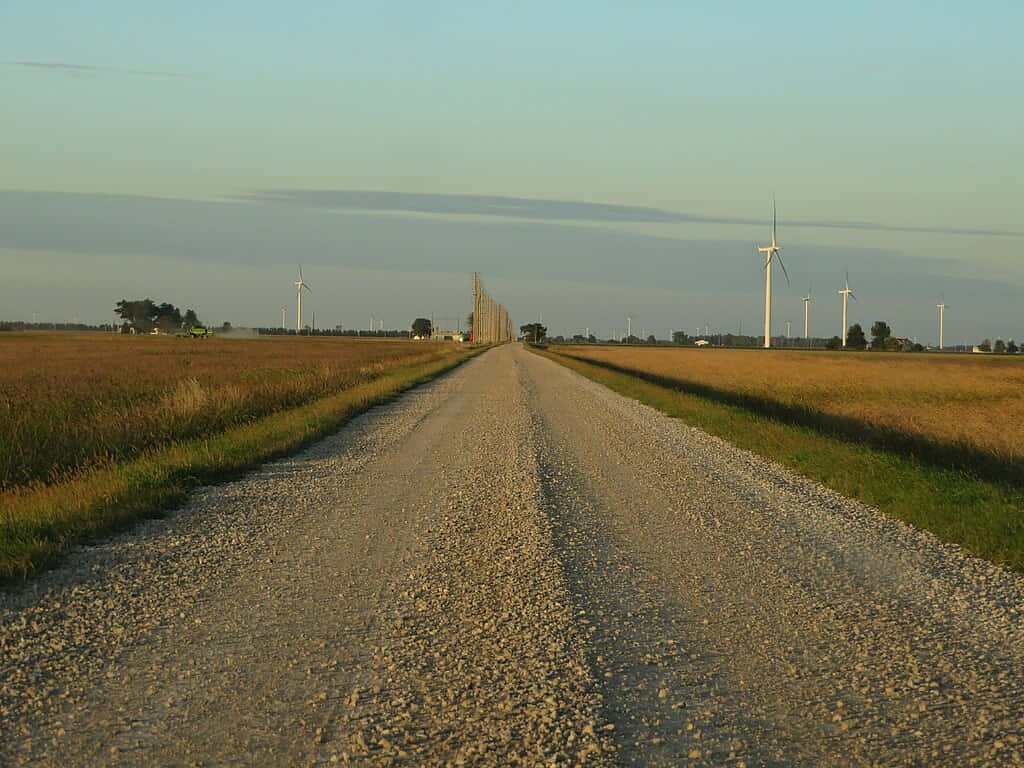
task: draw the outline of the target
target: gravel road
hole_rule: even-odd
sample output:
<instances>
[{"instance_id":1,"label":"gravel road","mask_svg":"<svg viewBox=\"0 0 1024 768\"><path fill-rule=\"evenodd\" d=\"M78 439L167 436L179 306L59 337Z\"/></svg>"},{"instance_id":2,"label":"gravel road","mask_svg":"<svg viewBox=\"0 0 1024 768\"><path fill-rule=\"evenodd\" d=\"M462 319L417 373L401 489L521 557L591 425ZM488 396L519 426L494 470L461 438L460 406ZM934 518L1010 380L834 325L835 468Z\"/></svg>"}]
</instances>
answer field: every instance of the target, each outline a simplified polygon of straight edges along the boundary
<instances>
[{"instance_id":1,"label":"gravel road","mask_svg":"<svg viewBox=\"0 0 1024 768\"><path fill-rule=\"evenodd\" d=\"M203 489L175 514L73 552L59 568L0 594L0 764L23 765L672 765L1016 765L1024 763L1024 581L611 391L509 344L356 420L330 439L229 484Z\"/></svg>"}]
</instances>

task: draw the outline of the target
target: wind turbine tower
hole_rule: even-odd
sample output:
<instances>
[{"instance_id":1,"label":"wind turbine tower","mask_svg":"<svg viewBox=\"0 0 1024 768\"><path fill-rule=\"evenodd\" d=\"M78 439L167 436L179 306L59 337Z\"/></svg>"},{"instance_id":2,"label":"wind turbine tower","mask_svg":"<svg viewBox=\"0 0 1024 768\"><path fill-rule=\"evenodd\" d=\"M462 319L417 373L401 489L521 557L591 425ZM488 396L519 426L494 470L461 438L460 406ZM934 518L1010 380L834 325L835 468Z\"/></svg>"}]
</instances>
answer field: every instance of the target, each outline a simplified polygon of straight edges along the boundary
<instances>
[{"instance_id":1,"label":"wind turbine tower","mask_svg":"<svg viewBox=\"0 0 1024 768\"><path fill-rule=\"evenodd\" d=\"M809 339L809 306L812 302L810 285L809 288L808 293L802 300L805 306L805 312L804 335L805 340Z\"/></svg>"},{"instance_id":2,"label":"wind turbine tower","mask_svg":"<svg viewBox=\"0 0 1024 768\"><path fill-rule=\"evenodd\" d=\"M297 333L301 333L302 328L301 323L301 304L302 290L312 291L304 281L302 273L301 265L299 265L299 280L293 282L297 289L297 312L296 329Z\"/></svg>"},{"instance_id":3,"label":"wind turbine tower","mask_svg":"<svg viewBox=\"0 0 1024 768\"><path fill-rule=\"evenodd\" d=\"M842 321L842 347L847 347L847 305L848 297L856 298L849 286L848 273L847 271L846 276L844 289L838 290L837 293L843 296Z\"/></svg>"},{"instance_id":4,"label":"wind turbine tower","mask_svg":"<svg viewBox=\"0 0 1024 768\"><path fill-rule=\"evenodd\" d=\"M767 254L765 258L766 294L765 305L764 348L770 348L771 344L771 283L772 259L777 259L789 283L788 273L781 259L780 251L776 237L776 227L777 219L775 203L773 199L773 222L770 245L766 247L758 247L758 252Z\"/></svg>"},{"instance_id":5,"label":"wind turbine tower","mask_svg":"<svg viewBox=\"0 0 1024 768\"><path fill-rule=\"evenodd\" d=\"M281 327L283 330L286 326L286 307L282 306L281 309Z\"/></svg>"},{"instance_id":6,"label":"wind turbine tower","mask_svg":"<svg viewBox=\"0 0 1024 768\"><path fill-rule=\"evenodd\" d=\"M935 306L939 309L939 351L943 351L944 335L944 314L946 307L946 305L943 298L941 302Z\"/></svg>"}]
</instances>

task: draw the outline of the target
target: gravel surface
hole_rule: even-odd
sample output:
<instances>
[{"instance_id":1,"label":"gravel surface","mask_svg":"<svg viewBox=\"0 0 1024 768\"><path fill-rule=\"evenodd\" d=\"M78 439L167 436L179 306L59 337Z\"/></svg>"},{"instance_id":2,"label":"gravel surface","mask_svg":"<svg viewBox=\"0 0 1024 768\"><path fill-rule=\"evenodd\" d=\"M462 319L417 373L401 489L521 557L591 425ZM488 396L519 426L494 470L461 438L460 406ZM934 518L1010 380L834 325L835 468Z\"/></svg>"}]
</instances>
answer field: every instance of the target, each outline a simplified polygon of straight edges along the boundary
<instances>
[{"instance_id":1,"label":"gravel surface","mask_svg":"<svg viewBox=\"0 0 1024 768\"><path fill-rule=\"evenodd\" d=\"M58 569L0 595L0 764L71 765L1011 765L1024 763L1024 582L1015 576L625 398L517 347L506 346L353 421L337 435L235 482L202 490L174 514L74 552Z\"/></svg>"}]
</instances>

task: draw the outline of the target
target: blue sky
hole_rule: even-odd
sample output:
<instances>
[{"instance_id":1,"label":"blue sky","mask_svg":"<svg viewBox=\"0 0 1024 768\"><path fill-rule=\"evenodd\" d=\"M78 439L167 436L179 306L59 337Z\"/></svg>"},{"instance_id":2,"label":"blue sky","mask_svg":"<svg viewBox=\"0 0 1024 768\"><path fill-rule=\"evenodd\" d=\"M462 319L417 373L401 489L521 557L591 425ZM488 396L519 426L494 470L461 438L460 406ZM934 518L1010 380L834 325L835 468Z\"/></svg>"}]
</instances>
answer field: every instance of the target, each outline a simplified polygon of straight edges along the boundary
<instances>
[{"instance_id":1,"label":"blue sky","mask_svg":"<svg viewBox=\"0 0 1024 768\"><path fill-rule=\"evenodd\" d=\"M302 259L320 325L364 325L370 312L399 327L425 312L456 314L468 310L467 273L476 267L519 323L543 314L553 333L622 325L626 312L660 336L672 328L757 328L763 312L763 277L752 247L767 238L773 194L780 203L780 243L794 285L776 282L776 334L790 318L802 331L802 296L812 283L820 333L839 333L838 287L847 266L859 298L852 321L888 320L896 332L935 341L937 297L948 301L947 340L1024 336L1021 312L1024 177L1022 5L1009 2L858 3L836 9L820 3L303 3L220 2L44 4L6 1L0 9L0 99L7 106L0 141L1 317L106 320L115 301L133 292L197 307L212 320L276 325L282 304L294 309L293 274ZM519 200L503 210L471 203L476 196Z\"/></svg>"}]
</instances>

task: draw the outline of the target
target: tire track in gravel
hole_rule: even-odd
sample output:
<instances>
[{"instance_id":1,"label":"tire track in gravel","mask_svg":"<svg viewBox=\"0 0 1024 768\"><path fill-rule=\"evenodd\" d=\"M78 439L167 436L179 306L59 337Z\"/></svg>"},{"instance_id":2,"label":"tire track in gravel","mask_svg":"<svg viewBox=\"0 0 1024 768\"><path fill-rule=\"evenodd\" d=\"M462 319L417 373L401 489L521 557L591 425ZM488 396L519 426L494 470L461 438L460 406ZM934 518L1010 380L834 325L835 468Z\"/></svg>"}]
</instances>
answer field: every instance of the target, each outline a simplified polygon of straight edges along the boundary
<instances>
[{"instance_id":1,"label":"tire track in gravel","mask_svg":"<svg viewBox=\"0 0 1024 768\"><path fill-rule=\"evenodd\" d=\"M524 361L537 391L531 402L547 438L547 484L552 516L559 518L576 601L591 614L611 603L597 619L596 638L620 635L625 640L591 648L605 666L605 716L626 723L619 746L622 762L781 765L1020 765L1024 727L1024 628L1021 624L1024 590L1021 579L850 500L590 382L548 360L535 356ZM686 704L683 731L653 689ZM641 651L659 672L636 673L636 654ZM646 613L630 627L629 606L643 605Z\"/></svg>"},{"instance_id":2,"label":"tire track in gravel","mask_svg":"<svg viewBox=\"0 0 1024 768\"><path fill-rule=\"evenodd\" d=\"M353 691L351 728L341 760L368 761L374 764L507 766L552 764L605 765L614 754L606 725L596 719L600 703L584 654L584 633L576 632L558 554L553 547L549 520L542 511L533 426L526 407L520 367L508 365L506 358L499 376L492 376L479 394L475 417L449 448L453 456L466 459L441 470L447 497L443 515L424 516L424 539L430 553L408 575L383 621L386 627L372 667L377 678L370 690Z\"/></svg>"}]
</instances>

